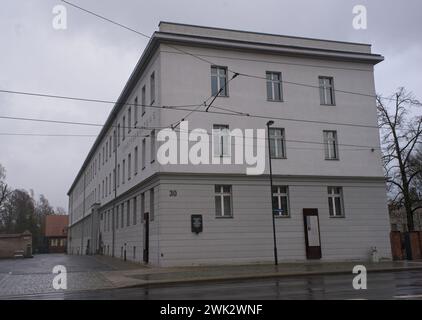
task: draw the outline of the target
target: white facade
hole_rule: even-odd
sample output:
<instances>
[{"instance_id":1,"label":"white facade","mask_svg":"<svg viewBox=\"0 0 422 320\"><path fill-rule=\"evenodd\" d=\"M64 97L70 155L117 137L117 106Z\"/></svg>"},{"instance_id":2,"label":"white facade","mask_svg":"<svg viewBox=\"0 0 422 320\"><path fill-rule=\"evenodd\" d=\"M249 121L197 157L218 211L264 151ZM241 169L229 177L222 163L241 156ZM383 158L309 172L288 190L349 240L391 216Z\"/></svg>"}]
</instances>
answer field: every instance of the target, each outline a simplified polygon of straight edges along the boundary
<instances>
[{"instance_id":1,"label":"white facade","mask_svg":"<svg viewBox=\"0 0 422 320\"><path fill-rule=\"evenodd\" d=\"M311 240L306 238L303 209L317 209L319 221L319 246L322 260L367 260L372 247L376 247L381 257L390 258L389 227L385 186L380 158L379 134L377 128L373 66L382 60L382 56L371 54L370 45L280 36L176 24L161 22L159 31L154 34L69 191L70 232L68 253L79 254L99 252L127 259L142 262L147 250L148 264L164 266L175 265L266 262L273 260L273 244L268 155L264 174L255 176L245 174L247 165L177 164L160 165L151 146L151 136L186 116L188 111L161 107L202 104L211 94L211 65L228 68L227 81L233 76L232 70L241 74L227 84L228 97L217 97L208 113L195 112L188 115L189 129L204 128L210 133L214 125L226 125L231 129L265 129L267 120L274 119L274 128L284 129L284 156L272 161L274 186L282 186L286 193L288 216L275 218L279 261L302 261L307 259L306 249ZM230 217L219 217L216 206L216 186L229 186ZM281 75L281 101L268 101L266 75L267 71ZM191 214L203 215L203 231L197 234L191 231ZM320 76L331 80L334 90L320 93ZM336 149L327 153L325 143L334 131ZM338 203L333 197L331 212L329 206L329 193L333 190L340 190ZM221 114L222 108L260 117ZM331 105L322 104L321 95L326 98L327 92L334 93ZM149 214L147 228L144 212ZM137 102L148 106L133 106ZM161 145L155 141L155 151ZM114 171L119 179L115 182Z\"/></svg>"}]
</instances>

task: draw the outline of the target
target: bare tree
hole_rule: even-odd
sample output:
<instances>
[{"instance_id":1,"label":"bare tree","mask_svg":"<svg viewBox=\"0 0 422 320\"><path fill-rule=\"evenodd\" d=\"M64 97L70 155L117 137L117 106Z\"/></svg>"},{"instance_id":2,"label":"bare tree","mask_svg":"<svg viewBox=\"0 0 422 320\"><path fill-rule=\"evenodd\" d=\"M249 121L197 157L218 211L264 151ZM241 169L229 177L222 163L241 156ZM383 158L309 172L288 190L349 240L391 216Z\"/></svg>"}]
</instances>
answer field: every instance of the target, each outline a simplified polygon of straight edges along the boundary
<instances>
[{"instance_id":1,"label":"bare tree","mask_svg":"<svg viewBox=\"0 0 422 320\"><path fill-rule=\"evenodd\" d=\"M382 137L383 159L390 194L392 198L392 202L395 207L404 207L406 212L408 231L414 231L413 213L420 208L418 205L419 200L414 198L414 194L411 189L412 184L421 173L421 169L413 165L411 160L415 158L418 144L421 142L422 128L422 117L416 114L417 108L421 106L420 102L416 100L412 94L407 92L404 88L400 88L394 95L388 98L377 97L377 104L379 123Z\"/></svg>"},{"instance_id":2,"label":"bare tree","mask_svg":"<svg viewBox=\"0 0 422 320\"><path fill-rule=\"evenodd\" d=\"M10 195L11 191L6 182L5 183L6 173L5 169L0 163L0 211L6 200L9 195Z\"/></svg>"}]
</instances>

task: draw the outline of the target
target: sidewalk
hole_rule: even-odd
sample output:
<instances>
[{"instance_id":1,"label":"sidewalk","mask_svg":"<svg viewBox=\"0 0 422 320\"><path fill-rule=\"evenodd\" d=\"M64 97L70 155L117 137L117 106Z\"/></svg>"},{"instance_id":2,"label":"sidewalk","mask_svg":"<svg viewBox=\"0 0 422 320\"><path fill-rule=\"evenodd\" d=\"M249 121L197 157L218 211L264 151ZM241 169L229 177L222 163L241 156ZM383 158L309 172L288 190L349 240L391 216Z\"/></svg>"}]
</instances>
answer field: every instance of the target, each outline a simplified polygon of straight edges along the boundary
<instances>
[{"instance_id":1,"label":"sidewalk","mask_svg":"<svg viewBox=\"0 0 422 320\"><path fill-rule=\"evenodd\" d=\"M131 263L131 268L126 270L106 271L101 273L106 279L112 283L115 288L144 286L148 285L169 284L212 281L251 279L317 275L344 274L352 274L353 267L360 264L365 266L368 272L384 272L388 271L393 272L397 271L422 269L422 261L388 261L379 263L361 262L315 262L293 263L284 263L277 266L267 264L249 265L211 266L183 267L161 268L147 267L140 265L135 269Z\"/></svg>"}]
</instances>

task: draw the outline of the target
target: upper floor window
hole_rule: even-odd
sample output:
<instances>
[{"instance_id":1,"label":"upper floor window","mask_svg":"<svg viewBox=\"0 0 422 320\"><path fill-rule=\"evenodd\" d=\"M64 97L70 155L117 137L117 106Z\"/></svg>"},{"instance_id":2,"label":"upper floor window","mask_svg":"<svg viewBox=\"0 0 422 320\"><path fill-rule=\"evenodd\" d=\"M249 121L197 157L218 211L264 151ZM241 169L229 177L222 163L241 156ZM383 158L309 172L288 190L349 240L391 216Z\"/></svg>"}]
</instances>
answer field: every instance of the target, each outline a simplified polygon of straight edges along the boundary
<instances>
[{"instance_id":1,"label":"upper floor window","mask_svg":"<svg viewBox=\"0 0 422 320\"><path fill-rule=\"evenodd\" d=\"M117 145L120 146L120 136L121 130L120 123L118 124L117 133Z\"/></svg>"},{"instance_id":2,"label":"upper floor window","mask_svg":"<svg viewBox=\"0 0 422 320\"><path fill-rule=\"evenodd\" d=\"M123 159L122 164L122 184L126 183L125 182L126 168L126 163L125 159Z\"/></svg>"},{"instance_id":3,"label":"upper floor window","mask_svg":"<svg viewBox=\"0 0 422 320\"><path fill-rule=\"evenodd\" d=\"M106 143L106 154L105 161L108 162L108 155L109 149L108 140Z\"/></svg>"},{"instance_id":4,"label":"upper floor window","mask_svg":"<svg viewBox=\"0 0 422 320\"><path fill-rule=\"evenodd\" d=\"M138 172L138 147L137 145L134 149L134 174L135 176Z\"/></svg>"},{"instance_id":5,"label":"upper floor window","mask_svg":"<svg viewBox=\"0 0 422 320\"><path fill-rule=\"evenodd\" d=\"M213 96L217 95L222 96L228 96L227 77L227 67L211 66L211 91Z\"/></svg>"},{"instance_id":6,"label":"upper floor window","mask_svg":"<svg viewBox=\"0 0 422 320\"><path fill-rule=\"evenodd\" d=\"M270 101L282 101L281 73L279 72L266 72L267 86L267 99Z\"/></svg>"},{"instance_id":7,"label":"upper floor window","mask_svg":"<svg viewBox=\"0 0 422 320\"><path fill-rule=\"evenodd\" d=\"M286 158L285 145L285 136L284 129L280 128L270 128L269 131L270 140L269 141L270 145L271 157L273 159L277 159Z\"/></svg>"},{"instance_id":8,"label":"upper floor window","mask_svg":"<svg viewBox=\"0 0 422 320\"><path fill-rule=\"evenodd\" d=\"M145 169L145 160L146 146L146 142L145 137L142 141L142 155L141 153L142 161L142 170Z\"/></svg>"},{"instance_id":9,"label":"upper floor window","mask_svg":"<svg viewBox=\"0 0 422 320\"><path fill-rule=\"evenodd\" d=\"M320 101L321 105L335 105L334 86L333 78L331 77L326 77L320 76L319 79L320 97Z\"/></svg>"},{"instance_id":10,"label":"upper floor window","mask_svg":"<svg viewBox=\"0 0 422 320\"><path fill-rule=\"evenodd\" d=\"M121 121L123 121L122 128L123 129L122 132L122 140L125 140L126 130L126 120L125 116L123 116L123 120Z\"/></svg>"},{"instance_id":11,"label":"upper floor window","mask_svg":"<svg viewBox=\"0 0 422 320\"><path fill-rule=\"evenodd\" d=\"M134 197L133 200L133 225L136 225L137 223L137 197Z\"/></svg>"},{"instance_id":12,"label":"upper floor window","mask_svg":"<svg viewBox=\"0 0 422 320\"><path fill-rule=\"evenodd\" d=\"M229 156L230 154L230 133L229 126L227 125L213 125L213 153L215 157L220 157Z\"/></svg>"},{"instance_id":13,"label":"upper floor window","mask_svg":"<svg viewBox=\"0 0 422 320\"><path fill-rule=\"evenodd\" d=\"M152 130L150 135L151 139L151 147L150 154L151 162L154 162L155 160L156 147L155 146L156 141L155 134L155 130Z\"/></svg>"},{"instance_id":14,"label":"upper floor window","mask_svg":"<svg viewBox=\"0 0 422 320\"><path fill-rule=\"evenodd\" d=\"M232 189L230 185L215 185L215 201L216 217L232 217L231 189L232 191Z\"/></svg>"},{"instance_id":15,"label":"upper floor window","mask_svg":"<svg viewBox=\"0 0 422 320\"><path fill-rule=\"evenodd\" d=\"M338 154L337 131L323 131L324 139L325 152L325 156L326 160L337 160L339 159Z\"/></svg>"},{"instance_id":16,"label":"upper floor window","mask_svg":"<svg viewBox=\"0 0 422 320\"><path fill-rule=\"evenodd\" d=\"M142 111L141 115L142 117L145 113L146 106L145 108L146 102L146 87L145 84L142 88L141 93L141 97Z\"/></svg>"},{"instance_id":17,"label":"upper floor window","mask_svg":"<svg viewBox=\"0 0 422 320\"><path fill-rule=\"evenodd\" d=\"M272 204L273 214L276 216L284 217L288 217L290 215L289 210L288 190L288 186L275 186L273 187L272 200Z\"/></svg>"},{"instance_id":18,"label":"upper floor window","mask_svg":"<svg viewBox=\"0 0 422 320\"><path fill-rule=\"evenodd\" d=\"M150 105L154 105L153 104L155 101L155 73L153 72L150 77Z\"/></svg>"},{"instance_id":19,"label":"upper floor window","mask_svg":"<svg viewBox=\"0 0 422 320\"><path fill-rule=\"evenodd\" d=\"M131 110L132 110L130 106L128 109L128 128L127 132L129 133L131 131L132 121L132 114Z\"/></svg>"},{"instance_id":20,"label":"upper floor window","mask_svg":"<svg viewBox=\"0 0 422 320\"><path fill-rule=\"evenodd\" d=\"M134 124L135 128L138 121L138 107L139 109L138 102L138 98L136 95L134 102Z\"/></svg>"},{"instance_id":21,"label":"upper floor window","mask_svg":"<svg viewBox=\"0 0 422 320\"><path fill-rule=\"evenodd\" d=\"M127 215L126 220L128 228L130 225L130 200L127 200L126 211L127 211Z\"/></svg>"},{"instance_id":22,"label":"upper floor window","mask_svg":"<svg viewBox=\"0 0 422 320\"><path fill-rule=\"evenodd\" d=\"M129 152L128 157L128 180L132 179L131 178L131 162L132 162L131 158L131 154Z\"/></svg>"},{"instance_id":23,"label":"upper floor window","mask_svg":"<svg viewBox=\"0 0 422 320\"><path fill-rule=\"evenodd\" d=\"M328 187L328 199L329 211L330 217L344 217L343 202L343 191L341 187Z\"/></svg>"},{"instance_id":24,"label":"upper floor window","mask_svg":"<svg viewBox=\"0 0 422 320\"><path fill-rule=\"evenodd\" d=\"M112 153L112 137L110 134L109 139L109 156L111 159Z\"/></svg>"}]
</instances>

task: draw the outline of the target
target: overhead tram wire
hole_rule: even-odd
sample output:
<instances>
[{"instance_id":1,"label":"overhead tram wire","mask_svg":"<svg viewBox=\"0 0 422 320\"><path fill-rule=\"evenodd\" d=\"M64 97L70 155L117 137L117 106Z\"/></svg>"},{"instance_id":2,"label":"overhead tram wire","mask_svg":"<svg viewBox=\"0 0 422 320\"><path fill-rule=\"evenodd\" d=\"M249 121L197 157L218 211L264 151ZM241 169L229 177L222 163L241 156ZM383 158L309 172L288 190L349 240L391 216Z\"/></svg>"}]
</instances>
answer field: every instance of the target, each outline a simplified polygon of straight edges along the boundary
<instances>
[{"instance_id":1,"label":"overhead tram wire","mask_svg":"<svg viewBox=\"0 0 422 320\"><path fill-rule=\"evenodd\" d=\"M84 8L65 0L60 0L63 2L73 7L106 21L130 31L149 39L153 38L152 37L144 33L129 27L123 24L103 16L90 10ZM197 59L207 63L211 65L215 65L215 63L198 55L179 48L169 44L166 44L167 46L180 52L181 53L191 56ZM374 95L343 90L335 89L334 87L333 91L341 93L357 95L373 98L379 98L392 101L396 100L393 98ZM246 77L253 78L262 79L267 80L266 77L245 73L235 71L228 68L227 70L235 74ZM308 87L317 88L319 89L319 86L306 84L295 82L281 80L280 82L288 84ZM417 105L422 105L420 102L416 102Z\"/></svg>"},{"instance_id":2,"label":"overhead tram wire","mask_svg":"<svg viewBox=\"0 0 422 320\"><path fill-rule=\"evenodd\" d=\"M88 126L102 127L103 125L97 123L79 122L66 121L46 119L30 118L14 117L4 116L0 116L0 119L17 120L52 123L59 124L77 125ZM164 129L168 129L168 127L146 127L126 126L120 128L129 129L147 130ZM297 140L290 140L286 139L283 141L294 143L315 144L319 144L324 145L324 143L315 141ZM345 144L338 144L338 146L358 147L362 148L373 149L380 149L377 147L365 145ZM181 133L190 133L194 130L182 130L179 128L174 131ZM127 134L126 137L147 137L150 135L131 135ZM235 135L231 135L232 138L241 137L242 136ZM260 138L256 137L256 139L265 140L269 140L266 138ZM206 132L207 136L212 136L212 133ZM8 135L12 135L12 133L8 133ZM116 125L111 127L117 127Z\"/></svg>"},{"instance_id":3,"label":"overhead tram wire","mask_svg":"<svg viewBox=\"0 0 422 320\"><path fill-rule=\"evenodd\" d=\"M271 119L285 121L312 123L318 123L328 125L347 126L351 127L372 128L380 129L378 126L336 122L302 119L271 116L256 114L245 113L227 108L223 108L223 106L215 106L216 109L224 109L226 112L211 110L208 111L202 110L189 109L189 107L198 107L198 104L190 104L175 106L165 105L161 106L145 105L130 103L120 103L108 100L93 99L54 95L49 94L18 91L0 89L0 93L5 93L22 95L35 96L46 98L61 99L73 100L86 102L105 103L110 104L112 103L131 106L160 109L166 110L166 109L182 111L196 112L200 112L212 114L217 114L230 116L255 118L266 119ZM0 118L8 118L5 116L0 116Z\"/></svg>"}]
</instances>

